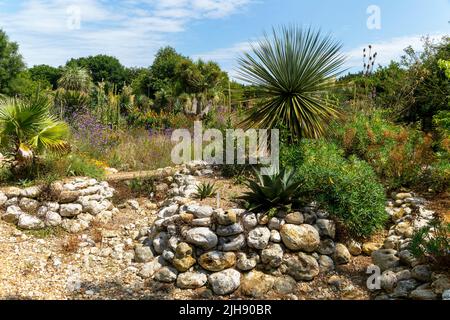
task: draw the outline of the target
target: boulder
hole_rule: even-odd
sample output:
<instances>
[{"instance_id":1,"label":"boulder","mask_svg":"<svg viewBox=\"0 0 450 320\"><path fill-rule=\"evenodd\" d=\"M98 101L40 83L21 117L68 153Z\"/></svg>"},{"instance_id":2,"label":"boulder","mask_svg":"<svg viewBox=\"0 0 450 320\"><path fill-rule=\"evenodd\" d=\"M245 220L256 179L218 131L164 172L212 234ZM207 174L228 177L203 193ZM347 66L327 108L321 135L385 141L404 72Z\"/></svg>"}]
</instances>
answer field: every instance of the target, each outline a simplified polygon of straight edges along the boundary
<instances>
[{"instance_id":1,"label":"boulder","mask_svg":"<svg viewBox=\"0 0 450 320\"><path fill-rule=\"evenodd\" d=\"M163 254L161 253L168 248L169 243L169 235L165 232L159 232L154 238L152 242L154 250L159 254Z\"/></svg>"},{"instance_id":2,"label":"boulder","mask_svg":"<svg viewBox=\"0 0 450 320\"><path fill-rule=\"evenodd\" d=\"M258 221L256 215L252 213L248 213L243 216L242 220L244 228L248 231L254 228L258 225Z\"/></svg>"},{"instance_id":3,"label":"boulder","mask_svg":"<svg viewBox=\"0 0 450 320\"><path fill-rule=\"evenodd\" d=\"M382 249L380 250L374 251L371 256L374 264L380 267L381 271L385 271L385 270L399 266L400 262L400 259L396 256L397 252L397 251L390 249Z\"/></svg>"},{"instance_id":4,"label":"boulder","mask_svg":"<svg viewBox=\"0 0 450 320\"><path fill-rule=\"evenodd\" d=\"M370 256L371 256L373 252L379 250L382 246L382 245L377 243L373 243L369 242L370 243L364 243L362 247L362 251L365 255Z\"/></svg>"},{"instance_id":5,"label":"boulder","mask_svg":"<svg viewBox=\"0 0 450 320\"><path fill-rule=\"evenodd\" d=\"M178 271L174 268L166 266L161 268L154 274L154 279L160 282L169 283L175 282L177 278L178 274Z\"/></svg>"},{"instance_id":6,"label":"boulder","mask_svg":"<svg viewBox=\"0 0 450 320\"><path fill-rule=\"evenodd\" d=\"M244 230L243 226L239 223L233 223L235 224L227 225L219 225L216 230L216 234L219 236L224 237L232 236L240 234L244 232Z\"/></svg>"},{"instance_id":7,"label":"boulder","mask_svg":"<svg viewBox=\"0 0 450 320\"><path fill-rule=\"evenodd\" d=\"M262 263L269 265L271 267L276 268L280 266L282 262L283 258L283 253L284 253L282 248L281 245L277 244L271 244L261 251L261 259Z\"/></svg>"},{"instance_id":8,"label":"boulder","mask_svg":"<svg viewBox=\"0 0 450 320\"><path fill-rule=\"evenodd\" d=\"M217 224L226 226L234 224L237 222L237 216L235 211L229 210L225 211L221 210L216 210L214 213L214 219Z\"/></svg>"},{"instance_id":9,"label":"boulder","mask_svg":"<svg viewBox=\"0 0 450 320\"><path fill-rule=\"evenodd\" d=\"M393 292L393 291L397 284L398 280L396 273L395 273L392 271L384 271L380 277L380 288L388 292Z\"/></svg>"},{"instance_id":10,"label":"boulder","mask_svg":"<svg viewBox=\"0 0 450 320\"><path fill-rule=\"evenodd\" d=\"M290 214L286 215L285 220L287 224L302 225L304 222L304 217L302 213L298 212L294 212L292 213L288 213Z\"/></svg>"},{"instance_id":11,"label":"boulder","mask_svg":"<svg viewBox=\"0 0 450 320\"><path fill-rule=\"evenodd\" d=\"M278 277L274 280L273 290L277 293L285 295L293 293L296 290L297 286L297 282L292 277L287 275L282 275L284 276Z\"/></svg>"},{"instance_id":12,"label":"boulder","mask_svg":"<svg viewBox=\"0 0 450 320\"><path fill-rule=\"evenodd\" d=\"M361 255L362 251L362 247L360 243L354 240L350 240L349 242L348 240L347 247L348 249L352 256L357 256Z\"/></svg>"},{"instance_id":13,"label":"boulder","mask_svg":"<svg viewBox=\"0 0 450 320\"><path fill-rule=\"evenodd\" d=\"M318 247L320 243L320 237L318 232L315 228L310 225L300 225L286 224L281 227L280 233L283 243L290 249L296 251L314 252Z\"/></svg>"},{"instance_id":14,"label":"boulder","mask_svg":"<svg viewBox=\"0 0 450 320\"><path fill-rule=\"evenodd\" d=\"M46 226L49 226L54 227L60 225L62 222L62 218L57 212L51 211L47 211L45 215L44 221Z\"/></svg>"},{"instance_id":15,"label":"boulder","mask_svg":"<svg viewBox=\"0 0 450 320\"><path fill-rule=\"evenodd\" d=\"M24 214L20 207L16 206L9 206L6 211L2 216L2 219L7 222L10 223L17 223L17 222L22 214Z\"/></svg>"},{"instance_id":16,"label":"boulder","mask_svg":"<svg viewBox=\"0 0 450 320\"><path fill-rule=\"evenodd\" d=\"M336 247L336 246L333 240L331 239L325 239L321 241L318 248L317 247L317 252L318 252L323 255L333 255L335 251Z\"/></svg>"},{"instance_id":17,"label":"boulder","mask_svg":"<svg viewBox=\"0 0 450 320\"><path fill-rule=\"evenodd\" d=\"M186 212L194 214L197 218L207 218L212 216L214 211L213 207L207 206L193 205L189 205L184 208L184 209Z\"/></svg>"},{"instance_id":18,"label":"boulder","mask_svg":"<svg viewBox=\"0 0 450 320\"><path fill-rule=\"evenodd\" d=\"M211 274L208 277L208 281L214 293L218 295L224 295L229 294L237 290L240 285L240 281L241 275L237 270L231 269L226 270Z\"/></svg>"},{"instance_id":19,"label":"boulder","mask_svg":"<svg viewBox=\"0 0 450 320\"><path fill-rule=\"evenodd\" d=\"M140 276L143 278L150 278L160 269L167 264L163 258L162 256L158 256L153 259L153 260L149 262L144 264L138 274Z\"/></svg>"},{"instance_id":20,"label":"boulder","mask_svg":"<svg viewBox=\"0 0 450 320\"><path fill-rule=\"evenodd\" d=\"M325 273L333 271L335 268L334 262L333 259L326 255L321 255L318 260L320 271L321 272Z\"/></svg>"},{"instance_id":21,"label":"boulder","mask_svg":"<svg viewBox=\"0 0 450 320\"><path fill-rule=\"evenodd\" d=\"M193 250L191 246L186 243L182 242L178 244L176 248L174 258L173 256L172 262L173 266L180 272L184 272L190 269L196 262L195 258L191 255L193 255Z\"/></svg>"},{"instance_id":22,"label":"boulder","mask_svg":"<svg viewBox=\"0 0 450 320\"><path fill-rule=\"evenodd\" d=\"M422 282L427 282L431 280L431 277L432 273L429 265L417 265L412 269L411 274L413 278Z\"/></svg>"},{"instance_id":23,"label":"boulder","mask_svg":"<svg viewBox=\"0 0 450 320\"><path fill-rule=\"evenodd\" d=\"M198 262L204 269L209 271L216 272L228 269L234 266L236 262L236 255L231 252L212 251L204 254L200 256Z\"/></svg>"},{"instance_id":24,"label":"boulder","mask_svg":"<svg viewBox=\"0 0 450 320\"><path fill-rule=\"evenodd\" d=\"M315 258L306 254L302 252L295 256L290 256L285 258L282 265L285 265L286 273L293 277L296 281L311 281L319 274L320 270L319 264Z\"/></svg>"},{"instance_id":25,"label":"boulder","mask_svg":"<svg viewBox=\"0 0 450 320\"><path fill-rule=\"evenodd\" d=\"M82 206L79 204L71 203L69 204L62 204L60 207L60 215L63 217L74 217L82 213Z\"/></svg>"},{"instance_id":26,"label":"boulder","mask_svg":"<svg viewBox=\"0 0 450 320\"><path fill-rule=\"evenodd\" d=\"M427 284L420 286L414 290L410 293L409 298L415 300L436 300L438 299L438 295L430 288L430 284L427 283Z\"/></svg>"},{"instance_id":27,"label":"boulder","mask_svg":"<svg viewBox=\"0 0 450 320\"><path fill-rule=\"evenodd\" d=\"M28 212L32 213L36 212L40 204L39 202L33 199L27 198L22 198L19 203L20 208L25 211Z\"/></svg>"},{"instance_id":28,"label":"boulder","mask_svg":"<svg viewBox=\"0 0 450 320\"><path fill-rule=\"evenodd\" d=\"M18 227L23 229L30 230L36 230L44 228L45 224L42 220L34 216L24 213L19 216L18 225Z\"/></svg>"},{"instance_id":29,"label":"boulder","mask_svg":"<svg viewBox=\"0 0 450 320\"><path fill-rule=\"evenodd\" d=\"M254 253L247 254L242 252L240 252L236 254L237 260L236 267L240 270L245 271L249 271L255 268L260 260L260 258L258 254Z\"/></svg>"},{"instance_id":30,"label":"boulder","mask_svg":"<svg viewBox=\"0 0 450 320\"><path fill-rule=\"evenodd\" d=\"M154 258L153 253L150 247L146 246L137 246L134 251L135 251L135 253L134 258L136 262L141 263L145 263L150 261Z\"/></svg>"},{"instance_id":31,"label":"boulder","mask_svg":"<svg viewBox=\"0 0 450 320\"><path fill-rule=\"evenodd\" d=\"M219 239L219 244L220 250L225 251L237 251L241 249L245 246L246 243L245 236L242 234L239 235L230 237L223 237Z\"/></svg>"},{"instance_id":32,"label":"boulder","mask_svg":"<svg viewBox=\"0 0 450 320\"><path fill-rule=\"evenodd\" d=\"M217 245L218 241L218 237L217 236L211 229L203 227L199 227L201 228L194 228L189 230L186 235L186 242L200 247L206 250L212 249L213 248Z\"/></svg>"},{"instance_id":33,"label":"boulder","mask_svg":"<svg viewBox=\"0 0 450 320\"><path fill-rule=\"evenodd\" d=\"M257 271L251 271L243 276L241 282L241 291L244 295L255 298L262 298L272 289L274 282L274 278L261 272Z\"/></svg>"},{"instance_id":34,"label":"boulder","mask_svg":"<svg viewBox=\"0 0 450 320\"><path fill-rule=\"evenodd\" d=\"M260 226L262 227L257 227L249 232L247 238L247 243L250 248L252 248L260 250L264 249L269 243L271 234L270 230L266 227Z\"/></svg>"},{"instance_id":35,"label":"boulder","mask_svg":"<svg viewBox=\"0 0 450 320\"><path fill-rule=\"evenodd\" d=\"M202 287L206 284L207 280L207 276L203 273L197 272L186 272L178 275L178 276L176 284L179 288L184 289L194 289Z\"/></svg>"},{"instance_id":36,"label":"boulder","mask_svg":"<svg viewBox=\"0 0 450 320\"><path fill-rule=\"evenodd\" d=\"M336 227L334 221L325 219L318 219L316 222L316 226L319 232L320 236L328 237L332 239L334 239L336 234Z\"/></svg>"},{"instance_id":37,"label":"boulder","mask_svg":"<svg viewBox=\"0 0 450 320\"><path fill-rule=\"evenodd\" d=\"M337 244L336 245L334 255L334 260L336 264L340 265L349 263L351 259L351 255L346 246L340 243L339 243Z\"/></svg>"}]
</instances>

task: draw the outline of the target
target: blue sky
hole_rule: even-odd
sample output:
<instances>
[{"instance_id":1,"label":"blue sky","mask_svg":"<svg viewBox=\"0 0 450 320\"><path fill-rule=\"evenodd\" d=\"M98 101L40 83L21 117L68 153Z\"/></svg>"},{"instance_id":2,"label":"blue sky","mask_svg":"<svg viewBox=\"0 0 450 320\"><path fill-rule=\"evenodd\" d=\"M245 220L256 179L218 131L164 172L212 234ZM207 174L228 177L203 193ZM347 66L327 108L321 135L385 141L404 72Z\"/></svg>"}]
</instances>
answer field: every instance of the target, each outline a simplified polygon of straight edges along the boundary
<instances>
[{"instance_id":1,"label":"blue sky","mask_svg":"<svg viewBox=\"0 0 450 320\"><path fill-rule=\"evenodd\" d=\"M285 24L311 25L331 34L344 45L344 50L348 57L347 67L357 70L361 63L361 52L363 47L372 43L379 54L378 63L385 64L401 55L403 48L409 45L420 49L420 38L425 35L437 38L450 33L450 0L271 0L83 0L0 0L0 27L6 31L12 40L17 41L28 65L40 64L61 65L69 58L103 53L115 56L128 66L150 66L158 47L172 45L181 53L192 57L216 60L233 75L236 58L241 52L249 49L249 43L254 42L274 26ZM379 28L368 28L367 21L379 23Z\"/></svg>"}]
</instances>

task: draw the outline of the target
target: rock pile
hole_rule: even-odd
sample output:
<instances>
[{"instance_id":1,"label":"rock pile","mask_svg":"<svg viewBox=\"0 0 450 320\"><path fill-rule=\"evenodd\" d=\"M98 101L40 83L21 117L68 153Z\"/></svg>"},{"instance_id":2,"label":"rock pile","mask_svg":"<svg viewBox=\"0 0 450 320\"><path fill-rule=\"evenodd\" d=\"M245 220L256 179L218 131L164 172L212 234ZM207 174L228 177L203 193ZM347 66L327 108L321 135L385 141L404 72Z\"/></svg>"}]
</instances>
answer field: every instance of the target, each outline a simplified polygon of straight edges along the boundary
<instances>
[{"instance_id":1,"label":"rock pile","mask_svg":"<svg viewBox=\"0 0 450 320\"><path fill-rule=\"evenodd\" d=\"M114 189L110 187L107 182L100 182L95 179L83 178L76 178L67 182L56 182L47 187L39 186L35 186L22 189L15 187L4 188L0 192L0 206L5 209L1 218L8 222L16 224L19 228L27 230L36 230L48 227L60 226L69 232L73 233L77 233L88 228L91 222L95 219L104 222L110 221L116 209L110 201L114 193Z\"/></svg>"},{"instance_id":2,"label":"rock pile","mask_svg":"<svg viewBox=\"0 0 450 320\"><path fill-rule=\"evenodd\" d=\"M166 200L158 212L156 222L150 227L148 238L144 240L142 246L136 246L135 253L138 261L146 261L142 266L139 274L144 278L148 278L165 283L175 283L180 289L194 289L208 285L216 295L228 295L240 288L243 294L254 297L261 297L271 289L285 293L296 286L296 281L311 281L320 274L334 270L336 264L347 264L352 257L346 246L335 242L336 230L334 222L328 218L328 214L311 205L298 212L287 213L279 212L274 218L237 208L226 210L213 208L193 201L190 197L196 190L197 181L187 170L174 175L170 190L171 198Z\"/></svg>"},{"instance_id":3,"label":"rock pile","mask_svg":"<svg viewBox=\"0 0 450 320\"><path fill-rule=\"evenodd\" d=\"M401 299L432 300L444 298L450 294L450 280L447 275L432 272L431 267L424 262L415 258L409 248L414 232L428 225L434 217L435 212L425 209L426 200L422 198L415 197L410 193L399 193L393 194L393 198L388 204L387 210L391 217L393 224L385 241L381 248L376 248L371 254L373 263L379 267L382 274L380 280L381 291L376 299Z\"/></svg>"}]
</instances>

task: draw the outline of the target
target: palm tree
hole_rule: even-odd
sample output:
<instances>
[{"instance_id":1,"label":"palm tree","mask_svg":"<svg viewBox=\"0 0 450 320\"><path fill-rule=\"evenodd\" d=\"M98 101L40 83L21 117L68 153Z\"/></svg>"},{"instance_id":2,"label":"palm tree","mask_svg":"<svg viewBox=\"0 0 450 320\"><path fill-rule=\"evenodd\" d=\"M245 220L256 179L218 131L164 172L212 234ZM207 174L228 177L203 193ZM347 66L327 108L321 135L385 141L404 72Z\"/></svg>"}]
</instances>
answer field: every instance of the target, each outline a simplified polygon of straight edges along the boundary
<instances>
[{"instance_id":1,"label":"palm tree","mask_svg":"<svg viewBox=\"0 0 450 320\"><path fill-rule=\"evenodd\" d=\"M47 150L55 152L64 152L69 149L69 145L66 140L69 131L68 127L64 122L58 121L50 114L50 101L46 97L40 96L25 100L6 98L0 99L0 145L5 148L9 149L14 159L13 164L13 169L20 170L32 164L35 158L37 153Z\"/></svg>"},{"instance_id":2,"label":"palm tree","mask_svg":"<svg viewBox=\"0 0 450 320\"><path fill-rule=\"evenodd\" d=\"M334 86L336 76L345 61L345 57L340 52L342 45L334 40L329 36L322 36L320 32L310 29L304 30L298 27L282 27L278 33L274 28L271 38L266 34L264 38L255 45L251 45L253 51L240 57L238 74L240 79L255 86L257 90L258 103L249 110L248 117L240 124L248 128L253 126L270 129L281 125L289 129L294 138L302 137L317 138L323 134L325 123L338 114L337 106L331 102L327 101L325 93Z\"/></svg>"},{"instance_id":3,"label":"palm tree","mask_svg":"<svg viewBox=\"0 0 450 320\"><path fill-rule=\"evenodd\" d=\"M92 80L88 70L77 66L69 66L65 68L61 77L58 81L58 87L66 90L77 91L81 92L88 93L92 85Z\"/></svg>"}]
</instances>

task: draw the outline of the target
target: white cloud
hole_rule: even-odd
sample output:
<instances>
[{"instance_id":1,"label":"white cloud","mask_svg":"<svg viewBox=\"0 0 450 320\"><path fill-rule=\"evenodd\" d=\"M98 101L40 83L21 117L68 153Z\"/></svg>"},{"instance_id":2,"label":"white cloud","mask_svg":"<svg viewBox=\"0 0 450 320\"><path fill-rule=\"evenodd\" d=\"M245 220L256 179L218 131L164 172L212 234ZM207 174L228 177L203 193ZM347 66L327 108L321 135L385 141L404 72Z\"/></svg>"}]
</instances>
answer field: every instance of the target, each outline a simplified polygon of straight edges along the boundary
<instances>
[{"instance_id":1,"label":"white cloud","mask_svg":"<svg viewBox=\"0 0 450 320\"><path fill-rule=\"evenodd\" d=\"M251 0L130 0L112 2L105 0L78 0L74 1L60 0L27 0L20 3L19 8L12 12L5 10L0 11L0 28L4 29L12 39L20 44L21 51L28 65L40 64L44 63L54 65L64 64L68 58L103 53L113 55L120 59L124 64L132 66L136 65L140 66L149 65L155 52L160 46L170 44L170 34L184 32L189 23L198 19L216 19L225 17L235 13L240 9L249 4ZM68 29L68 20L72 17L68 9L71 5L80 9L80 29Z\"/></svg>"}]
</instances>

